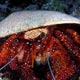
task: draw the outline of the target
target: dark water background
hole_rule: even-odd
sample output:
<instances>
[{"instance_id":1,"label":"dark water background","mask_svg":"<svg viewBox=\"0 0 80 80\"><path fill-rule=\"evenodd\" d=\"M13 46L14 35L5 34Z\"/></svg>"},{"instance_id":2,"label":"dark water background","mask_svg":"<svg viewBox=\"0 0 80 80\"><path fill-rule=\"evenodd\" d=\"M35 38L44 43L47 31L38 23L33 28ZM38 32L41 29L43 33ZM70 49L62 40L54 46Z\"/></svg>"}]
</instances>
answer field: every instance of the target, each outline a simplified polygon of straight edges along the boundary
<instances>
[{"instance_id":1,"label":"dark water background","mask_svg":"<svg viewBox=\"0 0 80 80\"><path fill-rule=\"evenodd\" d=\"M10 14L10 13L18 11L27 10L53 10L63 12L69 14L73 16L75 16L79 18L80 18L80 0L0 0L0 21Z\"/></svg>"}]
</instances>

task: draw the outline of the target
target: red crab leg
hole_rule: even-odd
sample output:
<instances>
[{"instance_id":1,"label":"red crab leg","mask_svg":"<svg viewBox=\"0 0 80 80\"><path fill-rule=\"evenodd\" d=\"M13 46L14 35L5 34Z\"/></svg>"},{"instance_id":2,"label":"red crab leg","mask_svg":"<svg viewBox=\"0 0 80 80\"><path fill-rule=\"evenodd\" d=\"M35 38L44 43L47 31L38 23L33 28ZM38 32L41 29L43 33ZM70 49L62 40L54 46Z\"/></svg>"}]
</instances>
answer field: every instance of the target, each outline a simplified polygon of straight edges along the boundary
<instances>
[{"instance_id":1,"label":"red crab leg","mask_svg":"<svg viewBox=\"0 0 80 80\"><path fill-rule=\"evenodd\" d=\"M71 36L72 36L76 43L77 42L80 46L80 36L75 30L71 29L66 29L66 32Z\"/></svg>"},{"instance_id":2,"label":"red crab leg","mask_svg":"<svg viewBox=\"0 0 80 80\"><path fill-rule=\"evenodd\" d=\"M11 47L10 51L11 55L9 56L11 56L10 60L15 56L17 56L9 65L12 70L17 70L18 68L17 62L19 64L23 62L24 52L24 46L25 48L24 43L18 43L17 47L16 44L12 43L15 45ZM11 52L14 51L16 52Z\"/></svg>"},{"instance_id":3,"label":"red crab leg","mask_svg":"<svg viewBox=\"0 0 80 80\"><path fill-rule=\"evenodd\" d=\"M31 60L32 58L31 54L32 53L28 52L28 48L30 52L30 50L30 48L33 48L28 46L30 45L28 45L24 42L21 43L20 44L19 42L17 47L19 47L15 49L16 51L17 57L17 61L16 59L12 62L11 62L10 66L12 70L16 70L15 69L19 72L21 73L21 74L24 78L24 80L39 80L35 75L35 74L32 69L31 66L31 62L32 64ZM17 62L19 65L16 66ZM34 52L34 51L33 50L33 52Z\"/></svg>"},{"instance_id":4,"label":"red crab leg","mask_svg":"<svg viewBox=\"0 0 80 80\"><path fill-rule=\"evenodd\" d=\"M11 36L6 40L6 43L5 41L1 47L0 54L0 67L3 63L4 64L8 61L9 53L10 55L9 51L9 48L11 47L9 47L14 39L15 37L16 39L16 34L15 34Z\"/></svg>"},{"instance_id":5,"label":"red crab leg","mask_svg":"<svg viewBox=\"0 0 80 80\"><path fill-rule=\"evenodd\" d=\"M53 49L53 51L50 57L51 63L52 71L55 72L54 77L55 75L55 80L65 80L72 75L75 71L75 69L76 69L74 64L73 61L71 61L69 56L68 56L66 52L68 51L64 50L64 49L60 43L59 40L55 39L57 38L52 37L50 43L51 41L51 46L53 44L51 52ZM47 70L47 79L50 80L51 78L51 76L49 72Z\"/></svg>"},{"instance_id":6,"label":"red crab leg","mask_svg":"<svg viewBox=\"0 0 80 80\"><path fill-rule=\"evenodd\" d=\"M32 68L26 65L21 65L19 69L18 70L22 75L24 78L24 80L39 80L39 77L38 79L34 73L35 72L31 69Z\"/></svg>"},{"instance_id":7,"label":"red crab leg","mask_svg":"<svg viewBox=\"0 0 80 80\"><path fill-rule=\"evenodd\" d=\"M14 38L11 43L12 44L8 44L10 45L5 47L10 50L7 51L9 52L5 51L7 52L6 56L7 55L5 64L3 65L1 69L2 69L8 65L9 65L12 70L14 70L18 68L17 62L20 63L20 61L23 61L21 60L20 59L23 54L23 48L22 50L23 46L23 41L21 44L18 39L19 38ZM10 39L11 35L10 37L7 39ZM4 58L3 58L1 59L6 59ZM6 45L6 42L5 43ZM18 58L18 59L17 60L17 58Z\"/></svg>"},{"instance_id":8,"label":"red crab leg","mask_svg":"<svg viewBox=\"0 0 80 80\"><path fill-rule=\"evenodd\" d=\"M59 30L56 30L55 33L55 35L59 38L62 43L63 41L63 43L69 51L71 51L78 59L80 62L80 50L78 46L76 46L71 38L68 38L70 37L64 34L64 33Z\"/></svg>"}]
</instances>

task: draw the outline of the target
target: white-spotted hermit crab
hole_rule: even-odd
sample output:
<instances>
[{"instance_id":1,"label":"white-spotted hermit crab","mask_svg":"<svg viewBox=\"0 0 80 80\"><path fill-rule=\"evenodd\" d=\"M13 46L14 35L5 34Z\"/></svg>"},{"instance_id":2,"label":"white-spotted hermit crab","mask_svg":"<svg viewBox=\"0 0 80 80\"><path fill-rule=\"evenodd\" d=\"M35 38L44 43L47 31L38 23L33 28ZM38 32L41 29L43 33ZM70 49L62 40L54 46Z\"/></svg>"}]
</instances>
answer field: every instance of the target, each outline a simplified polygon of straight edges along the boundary
<instances>
[{"instance_id":1,"label":"white-spotted hermit crab","mask_svg":"<svg viewBox=\"0 0 80 80\"><path fill-rule=\"evenodd\" d=\"M80 20L71 16L62 13L51 11L20 11L22 12L17 12L13 13L8 17L2 21L0 23L0 73L1 71L3 73L8 72L10 76L12 75L14 79L12 80L19 80L21 77L21 80L72 80L72 76L79 72L80 68Z\"/></svg>"}]
</instances>

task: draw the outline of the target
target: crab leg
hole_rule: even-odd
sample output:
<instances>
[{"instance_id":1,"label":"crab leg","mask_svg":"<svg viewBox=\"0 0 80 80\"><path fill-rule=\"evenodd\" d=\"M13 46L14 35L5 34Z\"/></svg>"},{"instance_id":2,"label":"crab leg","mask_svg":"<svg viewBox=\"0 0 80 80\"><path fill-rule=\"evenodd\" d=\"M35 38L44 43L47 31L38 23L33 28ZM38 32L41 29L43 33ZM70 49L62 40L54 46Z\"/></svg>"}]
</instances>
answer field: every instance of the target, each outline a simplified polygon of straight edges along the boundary
<instances>
[{"instance_id":1,"label":"crab leg","mask_svg":"<svg viewBox=\"0 0 80 80\"><path fill-rule=\"evenodd\" d=\"M39 80L39 77L38 79L34 73L35 72L31 69L32 68L26 65L21 65L18 70L21 74L22 72L23 80Z\"/></svg>"},{"instance_id":2,"label":"crab leg","mask_svg":"<svg viewBox=\"0 0 80 80\"><path fill-rule=\"evenodd\" d=\"M72 36L76 43L78 43L80 46L80 36L75 30L71 29L66 29L66 32L71 36Z\"/></svg>"},{"instance_id":3,"label":"crab leg","mask_svg":"<svg viewBox=\"0 0 80 80\"><path fill-rule=\"evenodd\" d=\"M33 44L31 43L29 44L24 44L23 47L25 48L21 48L23 49L19 51L22 52L20 51L24 50L24 53L22 59L22 63L19 67L18 65L18 70L22 75L24 80L39 80L39 78L37 78L37 77L32 69L34 65L34 60L36 51L35 50L35 45L30 46L30 44ZM20 54L21 54L22 53L20 53Z\"/></svg>"},{"instance_id":4,"label":"crab leg","mask_svg":"<svg viewBox=\"0 0 80 80\"><path fill-rule=\"evenodd\" d=\"M57 39L58 37L60 41L63 42L63 43L69 51L73 53L78 59L80 62L80 50L78 46L76 46L71 38L68 37L70 36L68 36L59 30L57 30L56 29L55 34L57 37Z\"/></svg>"},{"instance_id":5,"label":"crab leg","mask_svg":"<svg viewBox=\"0 0 80 80\"><path fill-rule=\"evenodd\" d=\"M52 49L50 48L52 52L51 53L50 60L53 73L55 72L54 76L55 78L55 80L65 80L73 74L76 70L76 68L74 62L70 60L70 58L67 54L65 49L63 48L58 39L57 39L53 37L52 37L50 42L52 42L51 45L53 44ZM50 72L48 70L46 74L47 75L47 79L50 80L51 78Z\"/></svg>"},{"instance_id":6,"label":"crab leg","mask_svg":"<svg viewBox=\"0 0 80 80\"><path fill-rule=\"evenodd\" d=\"M8 58L10 54L9 55L10 46L13 41L16 37L16 34L15 34L11 36L6 40L6 43L5 41L1 47L0 54L0 67L3 63L4 65L8 60Z\"/></svg>"}]
</instances>

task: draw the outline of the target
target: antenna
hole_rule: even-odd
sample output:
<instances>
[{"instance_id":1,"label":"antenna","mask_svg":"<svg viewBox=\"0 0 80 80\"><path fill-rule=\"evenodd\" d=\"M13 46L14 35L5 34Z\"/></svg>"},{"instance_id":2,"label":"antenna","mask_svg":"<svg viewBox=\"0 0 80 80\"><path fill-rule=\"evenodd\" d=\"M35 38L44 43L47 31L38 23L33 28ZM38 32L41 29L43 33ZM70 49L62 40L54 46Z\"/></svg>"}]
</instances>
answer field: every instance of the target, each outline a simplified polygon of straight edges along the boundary
<instances>
[{"instance_id":1,"label":"antenna","mask_svg":"<svg viewBox=\"0 0 80 80\"><path fill-rule=\"evenodd\" d=\"M52 70L51 67L49 60L49 55L47 58L48 65L52 78L52 80L55 80L55 78Z\"/></svg>"},{"instance_id":2,"label":"antenna","mask_svg":"<svg viewBox=\"0 0 80 80\"><path fill-rule=\"evenodd\" d=\"M10 64L17 56L16 54L10 61L0 68L0 71Z\"/></svg>"}]
</instances>

